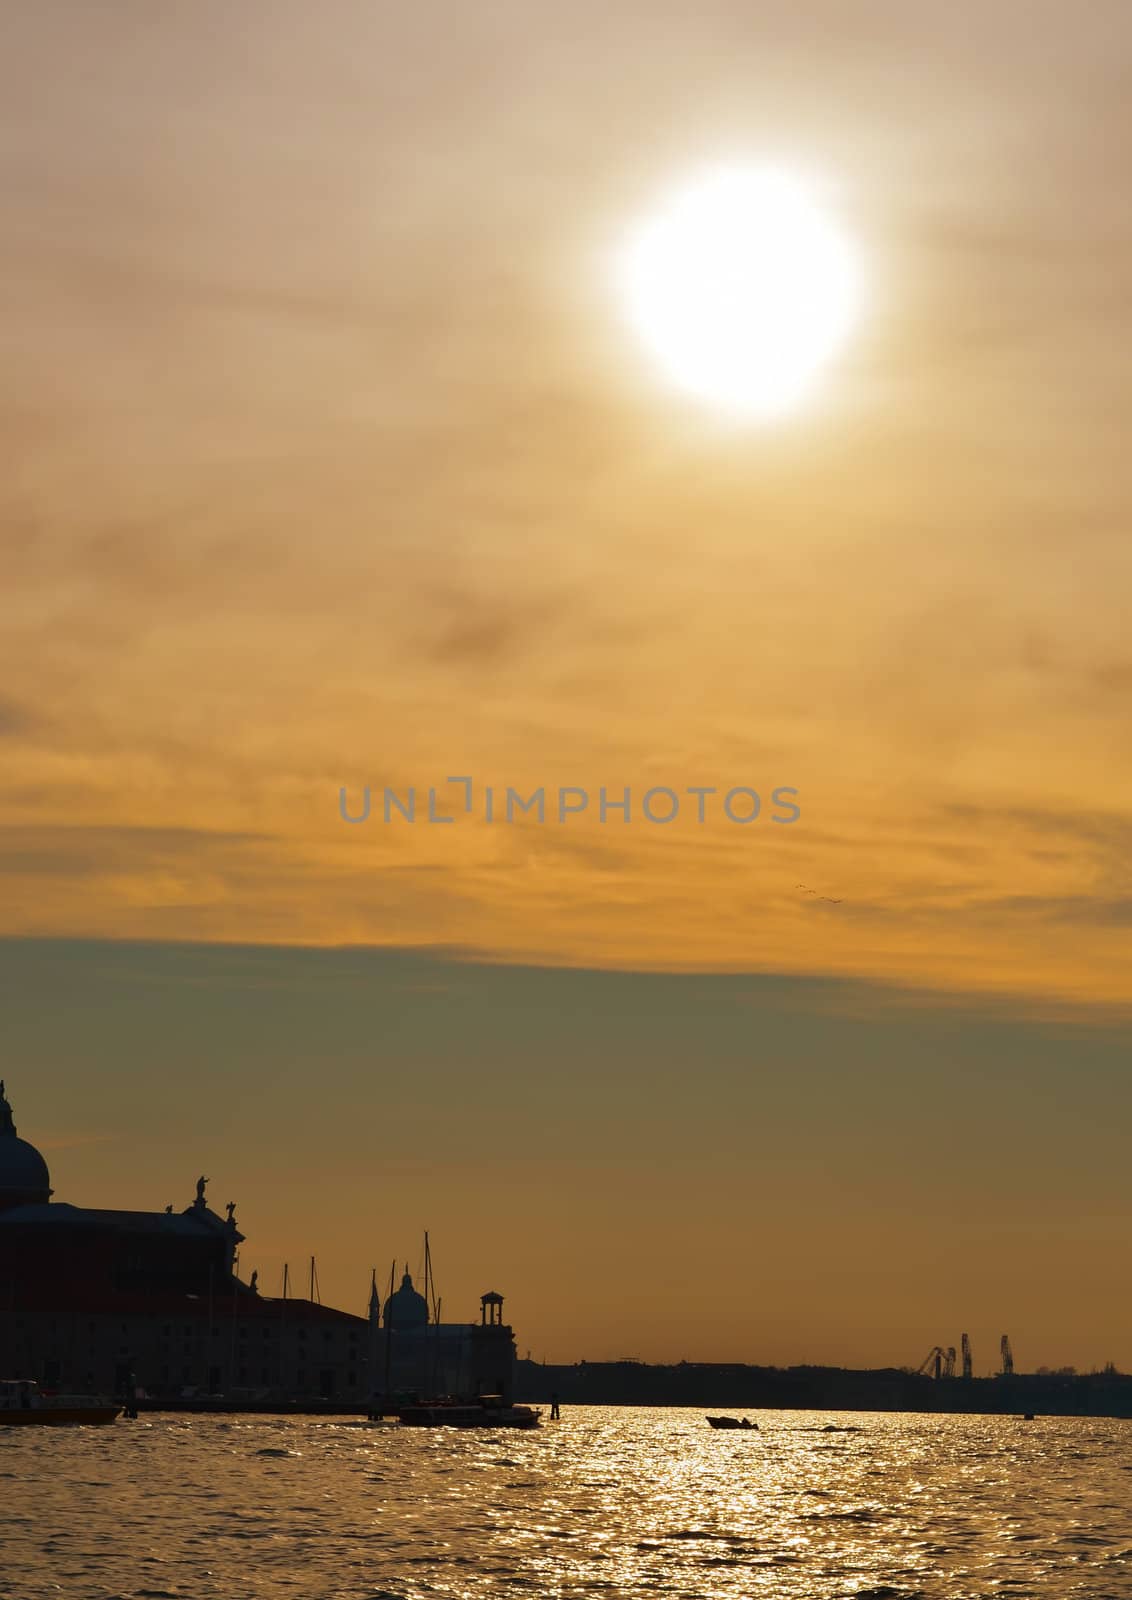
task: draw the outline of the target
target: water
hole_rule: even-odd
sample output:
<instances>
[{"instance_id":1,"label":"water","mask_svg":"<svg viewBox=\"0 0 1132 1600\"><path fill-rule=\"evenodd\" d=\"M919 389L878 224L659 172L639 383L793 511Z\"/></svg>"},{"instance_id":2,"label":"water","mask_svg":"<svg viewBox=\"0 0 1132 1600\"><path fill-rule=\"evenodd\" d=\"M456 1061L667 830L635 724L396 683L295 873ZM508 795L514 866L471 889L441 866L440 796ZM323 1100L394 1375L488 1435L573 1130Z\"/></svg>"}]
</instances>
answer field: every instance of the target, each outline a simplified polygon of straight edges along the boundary
<instances>
[{"instance_id":1,"label":"water","mask_svg":"<svg viewBox=\"0 0 1132 1600\"><path fill-rule=\"evenodd\" d=\"M567 1407L562 1421L533 1432L416 1430L337 1419L145 1417L106 1429L0 1430L0 1595L2 1599L257 1600L423 1600L428 1597L676 1596L736 1600L988 1600L992 1598L1132 1600L1132 1423L1122 1421L759 1413L760 1432L712 1432L698 1410Z\"/></svg>"}]
</instances>

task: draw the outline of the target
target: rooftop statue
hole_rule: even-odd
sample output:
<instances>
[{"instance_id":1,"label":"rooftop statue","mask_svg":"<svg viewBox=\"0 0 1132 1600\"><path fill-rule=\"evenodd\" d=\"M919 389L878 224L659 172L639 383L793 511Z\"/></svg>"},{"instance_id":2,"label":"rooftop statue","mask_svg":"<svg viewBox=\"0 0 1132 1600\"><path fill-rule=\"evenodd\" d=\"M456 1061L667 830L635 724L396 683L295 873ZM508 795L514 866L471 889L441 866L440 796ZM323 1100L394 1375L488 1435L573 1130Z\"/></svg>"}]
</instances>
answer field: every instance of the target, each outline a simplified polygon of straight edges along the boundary
<instances>
[{"instance_id":1,"label":"rooftop statue","mask_svg":"<svg viewBox=\"0 0 1132 1600\"><path fill-rule=\"evenodd\" d=\"M8 1134L15 1135L16 1131L12 1115L11 1107L6 1098L4 1080L0 1079L0 1135Z\"/></svg>"},{"instance_id":2,"label":"rooftop statue","mask_svg":"<svg viewBox=\"0 0 1132 1600\"><path fill-rule=\"evenodd\" d=\"M230 1225L235 1225L235 1216L236 1202L229 1202L226 1207L227 1219Z\"/></svg>"},{"instance_id":3,"label":"rooftop statue","mask_svg":"<svg viewBox=\"0 0 1132 1600\"><path fill-rule=\"evenodd\" d=\"M203 1206L205 1203L205 1187L210 1180L206 1177L202 1176L198 1178L196 1186L196 1203Z\"/></svg>"}]
</instances>

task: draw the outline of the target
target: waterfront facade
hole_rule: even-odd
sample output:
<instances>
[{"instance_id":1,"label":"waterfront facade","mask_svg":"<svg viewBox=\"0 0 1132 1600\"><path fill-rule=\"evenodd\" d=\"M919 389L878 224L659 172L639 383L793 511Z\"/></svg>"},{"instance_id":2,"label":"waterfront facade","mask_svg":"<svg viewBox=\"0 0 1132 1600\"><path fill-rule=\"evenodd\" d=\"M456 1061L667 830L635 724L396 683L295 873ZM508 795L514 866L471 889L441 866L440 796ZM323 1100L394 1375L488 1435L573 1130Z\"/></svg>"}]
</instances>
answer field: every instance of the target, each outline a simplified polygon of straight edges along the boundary
<instances>
[{"instance_id":1,"label":"waterfront facade","mask_svg":"<svg viewBox=\"0 0 1132 1600\"><path fill-rule=\"evenodd\" d=\"M390 1373L397 1387L423 1392L476 1393L484 1384L509 1396L514 1347L510 1328L467 1325L434 1326L408 1278L386 1304L384 1317L356 1316L303 1298L261 1296L254 1272L249 1283L238 1276L237 1250L243 1240L231 1205L222 1218L206 1202L207 1177L197 1179L195 1199L182 1210L155 1212L82 1208L53 1200L48 1167L37 1149L19 1136L0 1081L0 1376L29 1377L59 1390L180 1399L223 1395L228 1401L329 1403L362 1411Z\"/></svg>"}]
</instances>

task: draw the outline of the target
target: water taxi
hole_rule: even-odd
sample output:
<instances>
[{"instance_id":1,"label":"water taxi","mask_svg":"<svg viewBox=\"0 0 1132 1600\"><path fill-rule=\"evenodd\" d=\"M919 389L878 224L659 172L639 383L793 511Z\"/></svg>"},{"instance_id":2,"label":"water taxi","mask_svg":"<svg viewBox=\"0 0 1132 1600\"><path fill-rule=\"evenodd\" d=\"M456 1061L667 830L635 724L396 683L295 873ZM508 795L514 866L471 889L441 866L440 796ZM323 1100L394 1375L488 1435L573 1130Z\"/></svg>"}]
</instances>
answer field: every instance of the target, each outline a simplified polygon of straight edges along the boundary
<instances>
[{"instance_id":1,"label":"water taxi","mask_svg":"<svg viewBox=\"0 0 1132 1600\"><path fill-rule=\"evenodd\" d=\"M98 1396L68 1395L42 1391L33 1379L0 1380L0 1426L27 1426L104 1425L113 1422L120 1413L121 1406Z\"/></svg>"},{"instance_id":2,"label":"water taxi","mask_svg":"<svg viewBox=\"0 0 1132 1600\"><path fill-rule=\"evenodd\" d=\"M407 1406L399 1410L400 1423L410 1426L487 1427L536 1428L539 1424L542 1410L524 1405L505 1405L501 1396L483 1396L471 1403L447 1399Z\"/></svg>"}]
</instances>

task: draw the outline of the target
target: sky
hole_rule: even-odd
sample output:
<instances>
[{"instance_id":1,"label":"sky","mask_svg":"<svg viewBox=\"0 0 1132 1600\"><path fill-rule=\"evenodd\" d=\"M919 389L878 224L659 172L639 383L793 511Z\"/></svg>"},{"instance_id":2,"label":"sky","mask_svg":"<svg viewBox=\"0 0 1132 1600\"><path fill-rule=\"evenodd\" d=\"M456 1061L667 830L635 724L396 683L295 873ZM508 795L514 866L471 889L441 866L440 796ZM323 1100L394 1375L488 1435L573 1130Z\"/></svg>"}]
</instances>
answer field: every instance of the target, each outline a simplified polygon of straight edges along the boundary
<instances>
[{"instance_id":1,"label":"sky","mask_svg":"<svg viewBox=\"0 0 1132 1600\"><path fill-rule=\"evenodd\" d=\"M167 1173L216 1168L254 1215L265 1280L292 1251L324 1257L323 1286L345 1305L376 1262L416 1252L425 1225L464 1300L497 1282L535 1354L914 1361L966 1327L988 1355L1008 1315L1020 1364L1132 1360L1126 1301L1110 1284L1126 1231L1112 1130L1127 1116L1132 884L1126 336L1132 293L1128 7L1033 0L911 8L902 3L326 6L43 2L6 8L0 68L0 221L7 280L0 320L0 949L8 1004L0 1053L21 1132L42 1134L64 1199L166 1205ZM705 163L767 160L805 175L860 250L867 285L863 320L806 408L758 428L726 422L656 381L612 289L625 228ZM595 814L601 789L716 788L703 825L687 802L671 826ZM381 816L380 795L432 787L448 826ZM483 796L550 795L551 818L487 822ZM752 825L728 822L719 800L737 786L764 799ZM559 787L587 789L588 812L556 821ZM351 827L338 808L369 785L375 814ZM798 821L771 820L774 788L797 790Z\"/></svg>"}]
</instances>

